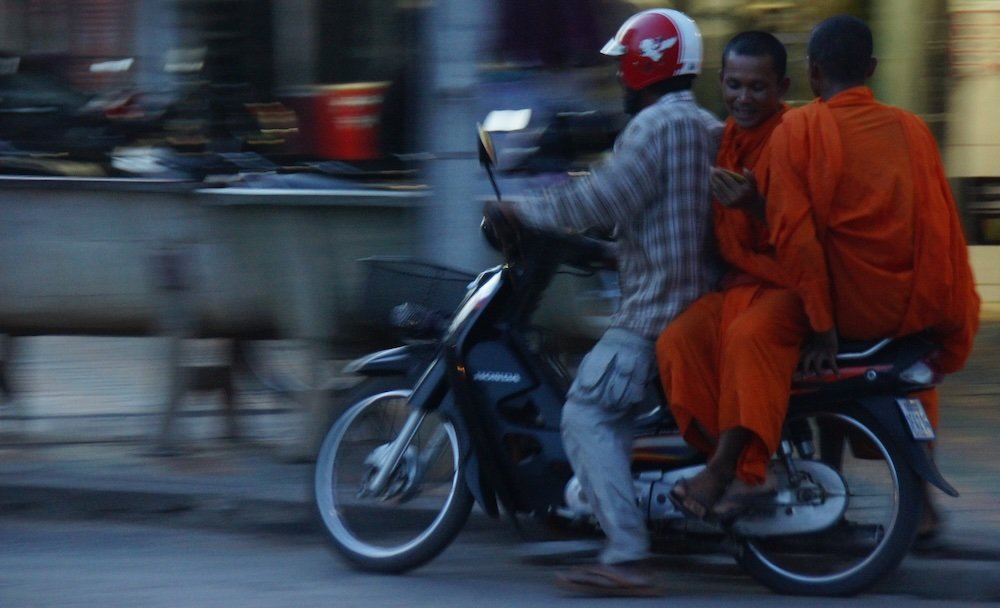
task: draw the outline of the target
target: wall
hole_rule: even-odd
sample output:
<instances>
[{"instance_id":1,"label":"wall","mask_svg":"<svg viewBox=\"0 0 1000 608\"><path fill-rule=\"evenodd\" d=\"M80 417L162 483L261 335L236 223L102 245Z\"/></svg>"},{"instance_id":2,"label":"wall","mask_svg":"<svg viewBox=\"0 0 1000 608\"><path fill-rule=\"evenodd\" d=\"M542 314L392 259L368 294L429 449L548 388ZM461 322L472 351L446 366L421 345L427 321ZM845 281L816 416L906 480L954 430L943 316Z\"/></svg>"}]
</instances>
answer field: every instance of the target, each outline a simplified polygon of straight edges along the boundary
<instances>
[{"instance_id":1,"label":"wall","mask_svg":"<svg viewBox=\"0 0 1000 608\"><path fill-rule=\"evenodd\" d=\"M184 183L138 183L134 180L81 180L0 178L0 207L4 217L0 233L0 330L13 333L61 333L144 334L156 332L168 294L160 260L180 261L180 287L185 289L203 335L236 335L266 331L283 337L321 339L346 344L364 334L365 317L361 299L364 269L357 260L371 255L410 255L412 215L422 197L408 193L352 192L295 192L262 194L232 190L198 190Z\"/></svg>"}]
</instances>

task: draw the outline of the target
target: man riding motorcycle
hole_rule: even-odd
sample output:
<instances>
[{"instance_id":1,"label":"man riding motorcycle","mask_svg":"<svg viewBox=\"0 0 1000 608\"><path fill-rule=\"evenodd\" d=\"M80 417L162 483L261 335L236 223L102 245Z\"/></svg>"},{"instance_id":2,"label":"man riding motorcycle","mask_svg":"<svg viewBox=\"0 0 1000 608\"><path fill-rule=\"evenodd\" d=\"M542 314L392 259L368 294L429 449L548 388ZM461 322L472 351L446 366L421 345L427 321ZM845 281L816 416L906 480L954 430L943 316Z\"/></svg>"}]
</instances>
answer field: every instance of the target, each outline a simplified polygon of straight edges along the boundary
<instances>
[{"instance_id":1,"label":"man riding motorcycle","mask_svg":"<svg viewBox=\"0 0 1000 608\"><path fill-rule=\"evenodd\" d=\"M614 236L617 243L616 258L622 297L608 330L582 361L563 410L562 434L568 457L608 540L597 565L580 568L557 578L559 586L584 593L631 595L648 595L660 592L639 563L649 555L649 540L643 515L637 505L629 468L635 411L655 374L654 341L664 325L715 283L717 271L709 246L710 214L709 172L715 157L722 124L696 103L690 87L702 68L702 38L695 22L675 9L652 9L631 16L602 50L603 54L618 58L626 112L633 117L615 144L613 155L590 172L561 186L529 194L501 206L531 227L574 233L596 230Z\"/></svg>"}]
</instances>

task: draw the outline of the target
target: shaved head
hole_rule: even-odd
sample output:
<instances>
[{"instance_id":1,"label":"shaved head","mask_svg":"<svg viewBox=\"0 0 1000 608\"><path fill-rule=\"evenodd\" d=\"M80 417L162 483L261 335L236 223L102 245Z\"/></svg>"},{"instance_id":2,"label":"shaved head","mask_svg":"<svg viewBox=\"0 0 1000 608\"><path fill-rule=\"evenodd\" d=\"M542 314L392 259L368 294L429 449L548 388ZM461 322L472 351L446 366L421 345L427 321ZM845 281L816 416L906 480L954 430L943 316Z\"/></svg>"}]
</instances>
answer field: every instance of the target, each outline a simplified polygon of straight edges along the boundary
<instances>
[{"instance_id":1,"label":"shaved head","mask_svg":"<svg viewBox=\"0 0 1000 608\"><path fill-rule=\"evenodd\" d=\"M785 78L787 67L787 53L783 44L772 34L761 31L746 31L738 34L731 39L724 48L722 59L723 70L725 67L727 58L730 54L754 57L771 57L776 75L779 79Z\"/></svg>"},{"instance_id":2,"label":"shaved head","mask_svg":"<svg viewBox=\"0 0 1000 608\"><path fill-rule=\"evenodd\" d=\"M813 30L808 45L809 59L819 65L828 80L843 83L863 83L869 74L873 52L872 34L870 28L861 20L851 16L841 15L822 20Z\"/></svg>"}]
</instances>

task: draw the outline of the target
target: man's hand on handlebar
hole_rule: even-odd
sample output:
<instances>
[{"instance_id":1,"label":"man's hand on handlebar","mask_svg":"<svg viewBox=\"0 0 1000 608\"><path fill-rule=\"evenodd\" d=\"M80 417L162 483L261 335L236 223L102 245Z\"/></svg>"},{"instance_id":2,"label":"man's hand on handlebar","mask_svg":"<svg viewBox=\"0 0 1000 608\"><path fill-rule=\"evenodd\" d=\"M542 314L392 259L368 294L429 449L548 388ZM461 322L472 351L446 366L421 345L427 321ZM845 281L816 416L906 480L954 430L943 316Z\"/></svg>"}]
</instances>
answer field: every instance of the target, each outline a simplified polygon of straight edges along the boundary
<instances>
[{"instance_id":1,"label":"man's hand on handlebar","mask_svg":"<svg viewBox=\"0 0 1000 608\"><path fill-rule=\"evenodd\" d=\"M507 252L515 245L522 227L519 219L510 204L502 201L490 200L484 204L483 213L484 217L483 222L484 228L487 232L487 236L493 246L502 252Z\"/></svg>"},{"instance_id":2,"label":"man's hand on handlebar","mask_svg":"<svg viewBox=\"0 0 1000 608\"><path fill-rule=\"evenodd\" d=\"M606 269L617 269L616 244L612 241L576 233L531 230L521 222L511 204L505 201L489 200L484 205L483 212L484 216L483 225L485 236L492 246L506 256L516 255L519 251L526 233L536 234L553 243L560 243L557 250L551 250L563 262L585 270Z\"/></svg>"}]
</instances>

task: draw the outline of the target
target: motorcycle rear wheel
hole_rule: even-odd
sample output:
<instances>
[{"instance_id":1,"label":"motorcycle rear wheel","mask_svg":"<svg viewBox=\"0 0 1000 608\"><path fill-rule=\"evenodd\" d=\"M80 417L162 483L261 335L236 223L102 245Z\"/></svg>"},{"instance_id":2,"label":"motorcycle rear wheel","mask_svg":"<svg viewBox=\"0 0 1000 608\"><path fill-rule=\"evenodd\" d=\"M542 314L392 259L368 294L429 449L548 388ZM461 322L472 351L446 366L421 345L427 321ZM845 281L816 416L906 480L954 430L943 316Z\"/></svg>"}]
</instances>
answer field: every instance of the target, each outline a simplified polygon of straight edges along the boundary
<instances>
[{"instance_id":1,"label":"motorcycle rear wheel","mask_svg":"<svg viewBox=\"0 0 1000 608\"><path fill-rule=\"evenodd\" d=\"M798 415L797 422L807 424L818 450L816 457L838 469L848 489L848 504L840 522L831 529L811 534L745 540L738 558L744 568L758 581L780 593L823 596L850 596L865 590L896 568L909 549L915 537L921 513L920 480L883 429L861 411L849 413L825 411ZM790 415L789 423L797 418Z\"/></svg>"},{"instance_id":2,"label":"motorcycle rear wheel","mask_svg":"<svg viewBox=\"0 0 1000 608\"><path fill-rule=\"evenodd\" d=\"M409 389L386 390L386 384L373 380L361 389L361 394L370 393L349 407L329 431L320 448L314 474L314 497L317 514L334 548L352 564L364 570L385 573L405 572L429 562L450 544L467 521L474 501L464 481L458 439L453 425L432 411L425 416L382 492L373 495L365 489L378 470L380 456L395 438L412 410L408 404Z\"/></svg>"}]
</instances>

